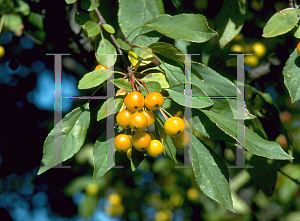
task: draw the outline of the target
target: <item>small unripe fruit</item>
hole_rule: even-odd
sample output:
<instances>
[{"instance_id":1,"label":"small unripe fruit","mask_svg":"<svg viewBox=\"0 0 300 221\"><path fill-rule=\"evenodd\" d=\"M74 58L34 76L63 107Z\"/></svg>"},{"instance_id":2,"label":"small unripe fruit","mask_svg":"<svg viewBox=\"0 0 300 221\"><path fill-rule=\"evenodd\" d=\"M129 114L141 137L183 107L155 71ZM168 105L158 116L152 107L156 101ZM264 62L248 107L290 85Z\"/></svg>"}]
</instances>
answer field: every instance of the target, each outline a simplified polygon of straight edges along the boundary
<instances>
[{"instance_id":1,"label":"small unripe fruit","mask_svg":"<svg viewBox=\"0 0 300 221\"><path fill-rule=\"evenodd\" d=\"M0 45L0 58L2 58L4 56L5 52L5 51L4 47Z\"/></svg>"},{"instance_id":2,"label":"small unripe fruit","mask_svg":"<svg viewBox=\"0 0 300 221\"><path fill-rule=\"evenodd\" d=\"M108 196L108 200L111 204L116 205L121 203L122 199L120 195L116 193L113 193Z\"/></svg>"},{"instance_id":3,"label":"small unripe fruit","mask_svg":"<svg viewBox=\"0 0 300 221\"><path fill-rule=\"evenodd\" d=\"M94 183L90 183L90 185L89 183L85 189L86 193L90 195L96 195L98 194L100 189L98 185Z\"/></svg>"},{"instance_id":4,"label":"small unripe fruit","mask_svg":"<svg viewBox=\"0 0 300 221\"><path fill-rule=\"evenodd\" d=\"M132 138L132 144L135 148L136 149L139 151L145 151L147 149L151 142L151 138L149 134L145 132L139 132L135 134L134 134Z\"/></svg>"},{"instance_id":5,"label":"small unripe fruit","mask_svg":"<svg viewBox=\"0 0 300 221\"><path fill-rule=\"evenodd\" d=\"M174 137L178 136L184 132L185 126L184 122L181 118L177 117L170 117L165 123L164 127L166 134L172 137Z\"/></svg>"},{"instance_id":6,"label":"small unripe fruit","mask_svg":"<svg viewBox=\"0 0 300 221\"><path fill-rule=\"evenodd\" d=\"M125 96L124 102L127 108L128 109L133 112L135 112L141 110L144 106L144 96L139 92L135 92L137 91L129 93L126 97Z\"/></svg>"},{"instance_id":7,"label":"small unripe fruit","mask_svg":"<svg viewBox=\"0 0 300 221\"><path fill-rule=\"evenodd\" d=\"M230 51L240 53L242 53L244 50L243 46L240 44L235 44L230 47Z\"/></svg>"},{"instance_id":8,"label":"small unripe fruit","mask_svg":"<svg viewBox=\"0 0 300 221\"><path fill-rule=\"evenodd\" d=\"M157 140L152 140L150 144L147 149L147 153L151 156L154 157L158 157L163 151L163 146L161 142Z\"/></svg>"},{"instance_id":9,"label":"small unripe fruit","mask_svg":"<svg viewBox=\"0 0 300 221\"><path fill-rule=\"evenodd\" d=\"M245 59L244 61L247 66L252 67L256 67L258 65L259 61L258 57L254 55L247 55L246 57L245 55Z\"/></svg>"},{"instance_id":10,"label":"small unripe fruit","mask_svg":"<svg viewBox=\"0 0 300 221\"><path fill-rule=\"evenodd\" d=\"M264 44L260 42L257 42L252 45L253 52L254 50L254 55L255 55L260 58L264 56L266 53L266 48Z\"/></svg>"}]
</instances>

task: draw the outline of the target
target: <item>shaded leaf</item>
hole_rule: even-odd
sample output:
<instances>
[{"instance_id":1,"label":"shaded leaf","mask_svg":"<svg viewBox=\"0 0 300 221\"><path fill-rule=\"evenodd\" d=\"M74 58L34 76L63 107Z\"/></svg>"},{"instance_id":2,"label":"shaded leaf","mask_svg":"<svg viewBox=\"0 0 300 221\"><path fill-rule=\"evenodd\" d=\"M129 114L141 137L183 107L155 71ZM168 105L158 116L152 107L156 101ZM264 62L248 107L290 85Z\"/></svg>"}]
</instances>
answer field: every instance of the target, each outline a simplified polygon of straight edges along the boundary
<instances>
[{"instance_id":1,"label":"shaded leaf","mask_svg":"<svg viewBox=\"0 0 300 221\"><path fill-rule=\"evenodd\" d=\"M141 80L145 82L154 81L159 82L159 83L161 86L161 88L169 88L169 85L164 74L162 73L151 73L149 74L143 78Z\"/></svg>"},{"instance_id":2,"label":"shaded leaf","mask_svg":"<svg viewBox=\"0 0 300 221\"><path fill-rule=\"evenodd\" d=\"M112 114L118 113L122 106L124 102L124 99L122 98L110 98L104 102L99 110L97 114L97 121L103 119Z\"/></svg>"},{"instance_id":3,"label":"shaded leaf","mask_svg":"<svg viewBox=\"0 0 300 221\"><path fill-rule=\"evenodd\" d=\"M155 92L161 92L161 87L159 83L155 81L150 81L145 83L150 92L150 93ZM148 94L148 92L145 87L141 87L141 92L143 96L149 95Z\"/></svg>"},{"instance_id":4,"label":"shaded leaf","mask_svg":"<svg viewBox=\"0 0 300 221\"><path fill-rule=\"evenodd\" d=\"M245 140L238 140L239 143L242 144L245 142L245 148L255 155L261 156L272 159L278 159L282 160L293 159L292 157L285 153L278 143L270 141L265 140L255 133L246 127L245 126L244 132L245 130ZM235 119L229 118L223 116L206 110L202 110L218 127L233 138L237 140L236 136L237 132L237 124L239 124Z\"/></svg>"},{"instance_id":5,"label":"shaded leaf","mask_svg":"<svg viewBox=\"0 0 300 221\"><path fill-rule=\"evenodd\" d=\"M114 161L112 164L108 161L107 156L108 148L115 149L114 141L114 137L106 137L106 131L104 131L97 140L95 144L94 153L94 166L93 179L96 180L100 178L110 170L121 158L122 154L117 151L115 153L114 157Z\"/></svg>"},{"instance_id":6,"label":"shaded leaf","mask_svg":"<svg viewBox=\"0 0 300 221\"><path fill-rule=\"evenodd\" d=\"M185 87L186 84L176 84L178 85L173 85L173 86L167 89L165 89L169 94L174 101L183 106L184 106L192 108L205 108L213 105L213 103L209 98L208 96L204 94L202 90L195 85L191 84L191 86L190 86L193 93L193 95L191 98L191 102L192 103L188 104L184 101L186 100L185 97L184 93Z\"/></svg>"},{"instance_id":7,"label":"shaded leaf","mask_svg":"<svg viewBox=\"0 0 300 221\"><path fill-rule=\"evenodd\" d=\"M284 80L284 82L289 92L292 102L293 103L298 100L300 99L300 74L299 76L300 70L300 58L298 54L296 49L295 49L287 61L283 70Z\"/></svg>"},{"instance_id":8,"label":"shaded leaf","mask_svg":"<svg viewBox=\"0 0 300 221\"><path fill-rule=\"evenodd\" d=\"M254 167L247 170L251 176L251 177L255 183L259 186L266 196L271 197L273 194L275 190L275 186L277 181L277 166L273 163L274 164L268 163L267 159L253 155L249 163L249 164Z\"/></svg>"},{"instance_id":9,"label":"shaded leaf","mask_svg":"<svg viewBox=\"0 0 300 221\"><path fill-rule=\"evenodd\" d=\"M161 33L162 34L174 39L178 39L183 40L200 43L208 41L211 38L217 33L208 27L206 18L202 15L198 14L181 14L173 16L165 14L163 14L147 22L144 26L149 27Z\"/></svg>"},{"instance_id":10,"label":"shaded leaf","mask_svg":"<svg viewBox=\"0 0 300 221\"><path fill-rule=\"evenodd\" d=\"M83 25L89 21L92 21L91 17L85 12L80 11L76 13L75 16L75 22L80 25L82 26Z\"/></svg>"},{"instance_id":11,"label":"shaded leaf","mask_svg":"<svg viewBox=\"0 0 300 221\"><path fill-rule=\"evenodd\" d=\"M95 70L93 71L88 73L84 75L82 79L80 80L78 85L78 89L89 89L98 86L104 82L109 77L110 77L113 72L111 72L107 70ZM109 74L109 76L106 75Z\"/></svg>"},{"instance_id":12,"label":"shaded leaf","mask_svg":"<svg viewBox=\"0 0 300 221\"><path fill-rule=\"evenodd\" d=\"M100 27L96 22L92 21L87 21L83 26L85 36L89 37L93 37L99 34L100 34Z\"/></svg>"},{"instance_id":13,"label":"shaded leaf","mask_svg":"<svg viewBox=\"0 0 300 221\"><path fill-rule=\"evenodd\" d=\"M75 109L69 113L62 119L62 123L59 123L51 130L46 139L43 148L43 157L41 162L42 164L38 172L38 175L46 171L52 167L60 163L65 161L75 155L80 149L83 145L90 122L90 116L89 103L86 104ZM61 129L62 133L62 136L56 137L56 142L54 139L55 131ZM61 149L53 145L60 140L62 138L62 144ZM54 150L61 151L61 153L54 153ZM61 159L57 159L59 155L61 155Z\"/></svg>"},{"instance_id":14,"label":"shaded leaf","mask_svg":"<svg viewBox=\"0 0 300 221\"><path fill-rule=\"evenodd\" d=\"M95 1L91 0L81 0L81 7L83 10L92 11L98 7L99 7L99 3Z\"/></svg>"},{"instance_id":15,"label":"shaded leaf","mask_svg":"<svg viewBox=\"0 0 300 221\"><path fill-rule=\"evenodd\" d=\"M29 22L41 30L45 29L44 28L43 21L43 15L42 15L38 13L30 12L29 16L28 17L28 22Z\"/></svg>"},{"instance_id":16,"label":"shaded leaf","mask_svg":"<svg viewBox=\"0 0 300 221\"><path fill-rule=\"evenodd\" d=\"M191 139L190 148L190 155L194 173L196 181L199 186L201 191L206 195L212 199L220 203L227 209L232 212L234 212L233 205L229 183L229 176L228 172L227 167L220 157L209 147L204 146L194 135L190 134Z\"/></svg>"},{"instance_id":17,"label":"shaded leaf","mask_svg":"<svg viewBox=\"0 0 300 221\"><path fill-rule=\"evenodd\" d=\"M121 89L124 89L130 92L132 92L132 85L127 81L129 80L118 78L120 79L114 79L114 82L112 83L116 84L114 85Z\"/></svg>"},{"instance_id":18,"label":"shaded leaf","mask_svg":"<svg viewBox=\"0 0 300 221\"><path fill-rule=\"evenodd\" d=\"M146 154L143 153L139 151L132 147L131 161L131 167L132 171L135 171L143 160L144 160Z\"/></svg>"},{"instance_id":19,"label":"shaded leaf","mask_svg":"<svg viewBox=\"0 0 300 221\"><path fill-rule=\"evenodd\" d=\"M17 3L18 3L18 7L15 8L16 13L17 12L20 12L24 15L26 16L30 14L30 8L29 4L24 1L20 0L18 0Z\"/></svg>"},{"instance_id":20,"label":"shaded leaf","mask_svg":"<svg viewBox=\"0 0 300 221\"><path fill-rule=\"evenodd\" d=\"M131 50L131 46L124 42L122 39L118 38L117 41L117 42L121 48L122 49L126 51L127 51Z\"/></svg>"},{"instance_id":21,"label":"shaded leaf","mask_svg":"<svg viewBox=\"0 0 300 221\"><path fill-rule=\"evenodd\" d=\"M219 40L219 41L221 48L222 48L234 38L241 30L244 24L246 17L246 6L247 8L246 0L224 0L223 3L220 13L218 14L217 21L217 29Z\"/></svg>"},{"instance_id":22,"label":"shaded leaf","mask_svg":"<svg viewBox=\"0 0 300 221\"><path fill-rule=\"evenodd\" d=\"M110 54L110 55L114 55L114 59L113 64L115 64L117 58L117 54L116 49L107 39L102 38L99 44L97 51L97 57L98 63L106 67L108 67L107 55Z\"/></svg>"}]
</instances>

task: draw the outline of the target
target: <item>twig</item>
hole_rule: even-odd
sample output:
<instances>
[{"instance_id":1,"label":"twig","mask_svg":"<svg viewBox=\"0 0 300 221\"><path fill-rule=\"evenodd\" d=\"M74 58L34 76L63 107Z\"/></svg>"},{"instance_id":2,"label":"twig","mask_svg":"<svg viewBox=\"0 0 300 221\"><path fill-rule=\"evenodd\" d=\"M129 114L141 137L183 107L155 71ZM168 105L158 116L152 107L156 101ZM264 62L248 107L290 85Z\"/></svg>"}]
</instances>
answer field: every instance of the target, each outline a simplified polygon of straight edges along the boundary
<instances>
[{"instance_id":1,"label":"twig","mask_svg":"<svg viewBox=\"0 0 300 221\"><path fill-rule=\"evenodd\" d=\"M173 117L170 113L163 108L160 108L160 110L161 110L167 114L168 115L170 116L168 117Z\"/></svg>"},{"instance_id":2,"label":"twig","mask_svg":"<svg viewBox=\"0 0 300 221\"><path fill-rule=\"evenodd\" d=\"M300 6L298 5L296 0L289 0L289 6L292 8L300 8Z\"/></svg>"},{"instance_id":3,"label":"twig","mask_svg":"<svg viewBox=\"0 0 300 221\"><path fill-rule=\"evenodd\" d=\"M129 65L125 58L123 56L124 56L120 46L119 45L116 40L113 34L110 34L110 37L112 41L116 47L118 52L121 56L127 67L128 72L131 74L132 74L132 72L130 68L129 69ZM102 15L101 14L98 8L96 8L95 11L99 19L101 24L106 24L106 22Z\"/></svg>"},{"instance_id":4,"label":"twig","mask_svg":"<svg viewBox=\"0 0 300 221\"><path fill-rule=\"evenodd\" d=\"M291 177L280 169L278 169L278 171L291 180L297 184L300 185L300 182L297 180Z\"/></svg>"},{"instance_id":5,"label":"twig","mask_svg":"<svg viewBox=\"0 0 300 221\"><path fill-rule=\"evenodd\" d=\"M150 92L148 88L143 81L137 78L138 82L139 80L147 90L150 95Z\"/></svg>"}]
</instances>

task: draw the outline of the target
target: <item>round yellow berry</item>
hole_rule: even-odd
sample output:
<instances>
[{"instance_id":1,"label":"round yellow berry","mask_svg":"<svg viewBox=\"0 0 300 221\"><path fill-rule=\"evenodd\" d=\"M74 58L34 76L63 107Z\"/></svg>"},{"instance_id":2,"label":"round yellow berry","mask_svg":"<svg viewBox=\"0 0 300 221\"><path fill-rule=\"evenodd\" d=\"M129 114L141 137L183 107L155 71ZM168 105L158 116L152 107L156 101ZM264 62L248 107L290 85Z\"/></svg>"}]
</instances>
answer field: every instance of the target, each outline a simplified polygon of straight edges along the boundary
<instances>
[{"instance_id":1,"label":"round yellow berry","mask_svg":"<svg viewBox=\"0 0 300 221\"><path fill-rule=\"evenodd\" d=\"M153 157L157 157L163 152L163 148L162 143L158 140L151 140L151 142L147 149L147 153L151 156Z\"/></svg>"}]
</instances>

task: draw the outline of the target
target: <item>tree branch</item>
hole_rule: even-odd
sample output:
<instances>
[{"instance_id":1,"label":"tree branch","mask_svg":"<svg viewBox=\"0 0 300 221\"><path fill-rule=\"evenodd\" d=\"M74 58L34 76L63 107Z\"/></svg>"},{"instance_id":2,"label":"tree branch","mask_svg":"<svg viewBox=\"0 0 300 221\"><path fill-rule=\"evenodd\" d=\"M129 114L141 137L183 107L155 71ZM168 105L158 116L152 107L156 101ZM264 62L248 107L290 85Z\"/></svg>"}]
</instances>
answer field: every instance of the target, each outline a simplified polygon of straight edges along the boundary
<instances>
[{"instance_id":1,"label":"tree branch","mask_svg":"<svg viewBox=\"0 0 300 221\"><path fill-rule=\"evenodd\" d=\"M117 49L118 53L122 56L123 61L125 62L127 67L127 71L132 75L132 71L129 66L125 58L123 58L123 53L120 46L119 45L116 40L116 39L113 34L110 34L110 37L112 41ZM99 10L100 9L96 8L95 11L98 17L101 24L101 25L106 24L106 22Z\"/></svg>"}]
</instances>

